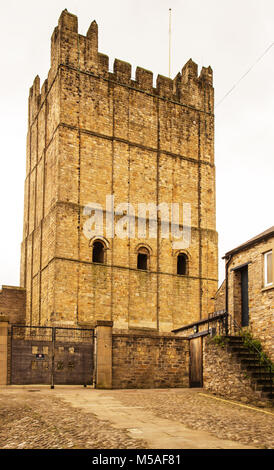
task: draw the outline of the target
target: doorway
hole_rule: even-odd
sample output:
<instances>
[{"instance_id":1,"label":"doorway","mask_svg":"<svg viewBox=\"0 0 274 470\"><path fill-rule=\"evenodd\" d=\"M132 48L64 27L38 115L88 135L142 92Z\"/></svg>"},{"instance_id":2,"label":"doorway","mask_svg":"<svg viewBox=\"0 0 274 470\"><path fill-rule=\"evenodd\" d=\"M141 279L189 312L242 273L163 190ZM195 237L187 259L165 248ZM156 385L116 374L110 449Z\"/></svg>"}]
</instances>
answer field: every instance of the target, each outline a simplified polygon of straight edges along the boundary
<instances>
[{"instance_id":1,"label":"doorway","mask_svg":"<svg viewBox=\"0 0 274 470\"><path fill-rule=\"evenodd\" d=\"M249 325L249 315L248 294L248 266L246 266L240 270L241 276L241 326L245 327Z\"/></svg>"},{"instance_id":2,"label":"doorway","mask_svg":"<svg viewBox=\"0 0 274 470\"><path fill-rule=\"evenodd\" d=\"M194 338L190 339L190 357L189 380L189 387L203 387L203 340L201 336Z\"/></svg>"}]
</instances>

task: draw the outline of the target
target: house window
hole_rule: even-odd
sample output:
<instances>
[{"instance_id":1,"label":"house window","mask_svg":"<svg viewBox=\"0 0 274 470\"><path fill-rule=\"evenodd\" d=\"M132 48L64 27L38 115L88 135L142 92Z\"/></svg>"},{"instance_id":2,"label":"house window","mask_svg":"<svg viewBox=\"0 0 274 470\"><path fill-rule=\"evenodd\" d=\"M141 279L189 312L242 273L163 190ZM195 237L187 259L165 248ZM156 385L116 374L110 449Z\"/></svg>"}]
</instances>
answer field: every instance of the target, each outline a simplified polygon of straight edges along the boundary
<instances>
[{"instance_id":1,"label":"house window","mask_svg":"<svg viewBox=\"0 0 274 470\"><path fill-rule=\"evenodd\" d=\"M139 249L137 256L137 269L144 270L148 270L148 265L149 253L147 249L143 247Z\"/></svg>"},{"instance_id":2,"label":"house window","mask_svg":"<svg viewBox=\"0 0 274 470\"><path fill-rule=\"evenodd\" d=\"M100 241L95 241L93 244L92 261L95 263L104 263L104 246L102 242Z\"/></svg>"},{"instance_id":3,"label":"house window","mask_svg":"<svg viewBox=\"0 0 274 470\"><path fill-rule=\"evenodd\" d=\"M272 258L272 251L270 251L264 254L264 285L265 287L269 286L273 284L273 277Z\"/></svg>"},{"instance_id":4,"label":"house window","mask_svg":"<svg viewBox=\"0 0 274 470\"><path fill-rule=\"evenodd\" d=\"M182 253L180 253L177 257L177 274L181 275L185 275L187 274L188 264L188 259L186 254Z\"/></svg>"}]
</instances>

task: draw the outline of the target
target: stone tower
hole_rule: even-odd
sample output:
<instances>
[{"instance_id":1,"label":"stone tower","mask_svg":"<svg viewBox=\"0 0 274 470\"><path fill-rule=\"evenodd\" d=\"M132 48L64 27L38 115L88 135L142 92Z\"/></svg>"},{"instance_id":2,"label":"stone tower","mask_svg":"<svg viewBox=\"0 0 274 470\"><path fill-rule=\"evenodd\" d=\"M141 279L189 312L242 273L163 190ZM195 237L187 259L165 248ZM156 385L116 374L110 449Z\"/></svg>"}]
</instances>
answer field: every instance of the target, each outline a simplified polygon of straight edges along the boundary
<instances>
[{"instance_id":1,"label":"stone tower","mask_svg":"<svg viewBox=\"0 0 274 470\"><path fill-rule=\"evenodd\" d=\"M196 64L190 59L174 80L158 75L155 88L152 72L138 67L132 80L131 64L115 59L113 73L109 71L108 57L98 51L98 28L96 22L92 22L86 36L78 34L77 17L64 10L51 38L51 69L40 90L40 81L37 75L30 90L23 236L21 262L21 286L27 290L26 324L75 326L94 325L97 320L112 320L116 329L149 329L168 332L175 328L204 317L213 310L212 298L217 290L217 236L215 222L214 109L212 78L212 69L203 67L199 76ZM180 204L180 229L184 222L182 204L191 207L191 237L189 246L176 248L172 236L163 236L161 231L163 215L160 210L153 214L157 234L125 232L126 236L119 236L107 225L112 216L114 225L129 213L121 208L131 207L131 227L137 225L138 203L160 205ZM84 230L94 211L86 209L92 204L103 207L102 233L88 237ZM144 212L142 228L147 228L149 212Z\"/></svg>"}]
</instances>

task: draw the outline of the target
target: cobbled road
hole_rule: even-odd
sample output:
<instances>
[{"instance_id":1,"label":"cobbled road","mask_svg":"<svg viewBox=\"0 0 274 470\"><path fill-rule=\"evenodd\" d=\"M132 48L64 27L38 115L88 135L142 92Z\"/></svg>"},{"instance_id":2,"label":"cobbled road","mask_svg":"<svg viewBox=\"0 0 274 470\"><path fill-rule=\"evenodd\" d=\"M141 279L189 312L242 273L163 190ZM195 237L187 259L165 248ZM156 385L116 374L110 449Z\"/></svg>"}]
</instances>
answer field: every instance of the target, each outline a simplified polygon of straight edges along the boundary
<instances>
[{"instance_id":1,"label":"cobbled road","mask_svg":"<svg viewBox=\"0 0 274 470\"><path fill-rule=\"evenodd\" d=\"M115 429L106 421L97 419L94 414L73 408L59 398L54 397L54 391L42 389L36 389L31 387L29 389L19 390L0 391L0 449L101 449L122 448L126 449L145 448L145 444L130 437L127 432Z\"/></svg>"},{"instance_id":2,"label":"cobbled road","mask_svg":"<svg viewBox=\"0 0 274 470\"><path fill-rule=\"evenodd\" d=\"M74 387L58 387L54 390L41 386L17 387L13 386L0 388L0 449L145 449L152 448L149 440L143 439L141 431L137 436L127 426L119 425L119 415L135 412L137 417L141 412L155 417L155 422L160 419L167 423L172 423L194 431L207 432L212 438L231 441L254 448L271 449L274 443L273 426L274 418L273 409L251 409L225 401L220 401L198 389L130 390L115 390L99 391L88 388ZM104 414L104 403L114 403L111 414L106 414L106 419L101 419ZM96 410L100 408L100 403L103 403L99 415Z\"/></svg>"},{"instance_id":3,"label":"cobbled road","mask_svg":"<svg viewBox=\"0 0 274 470\"><path fill-rule=\"evenodd\" d=\"M206 393L202 390L186 389L171 389L169 390L135 390L133 394L129 389L125 395L122 391L117 391L117 397L122 403L126 404L130 403L136 406L141 405L152 412L155 416L176 420L194 430L201 430L206 431L219 438L228 439L257 448L272 449L274 446L274 408L257 409L252 405L248 408L239 404L234 406L233 402L220 400L216 400L214 396Z\"/></svg>"}]
</instances>

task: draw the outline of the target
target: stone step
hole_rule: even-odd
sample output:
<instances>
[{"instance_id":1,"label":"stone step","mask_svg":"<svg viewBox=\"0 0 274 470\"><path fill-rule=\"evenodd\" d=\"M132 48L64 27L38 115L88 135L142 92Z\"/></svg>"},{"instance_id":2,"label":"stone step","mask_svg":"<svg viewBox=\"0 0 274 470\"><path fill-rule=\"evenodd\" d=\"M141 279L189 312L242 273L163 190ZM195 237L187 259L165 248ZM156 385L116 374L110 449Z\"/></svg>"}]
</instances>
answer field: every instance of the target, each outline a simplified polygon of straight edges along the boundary
<instances>
[{"instance_id":1,"label":"stone step","mask_svg":"<svg viewBox=\"0 0 274 470\"><path fill-rule=\"evenodd\" d=\"M228 346L228 350L233 353L242 353L242 352L246 353L250 353L249 349L245 348L242 346Z\"/></svg>"},{"instance_id":2,"label":"stone step","mask_svg":"<svg viewBox=\"0 0 274 470\"><path fill-rule=\"evenodd\" d=\"M259 376L261 374L268 374L269 377L269 371L266 367L262 367L258 365L249 365L241 368L244 369L251 373L255 374Z\"/></svg>"},{"instance_id":3,"label":"stone step","mask_svg":"<svg viewBox=\"0 0 274 470\"><path fill-rule=\"evenodd\" d=\"M263 383L271 383L271 380L269 376L265 375L257 376L259 375L250 374L246 374L251 378L252 382ZM273 384L273 381L272 382Z\"/></svg>"},{"instance_id":4,"label":"stone step","mask_svg":"<svg viewBox=\"0 0 274 470\"><path fill-rule=\"evenodd\" d=\"M271 393L271 390L273 394L274 392L274 387L269 384L257 384L256 382L256 390L259 390L263 392Z\"/></svg>"},{"instance_id":5,"label":"stone step","mask_svg":"<svg viewBox=\"0 0 274 470\"><path fill-rule=\"evenodd\" d=\"M237 342L237 343L239 342L243 342L243 338L240 336L228 336L230 335L226 336L226 337L229 341L230 342L232 343Z\"/></svg>"},{"instance_id":6,"label":"stone step","mask_svg":"<svg viewBox=\"0 0 274 470\"><path fill-rule=\"evenodd\" d=\"M272 403L274 396L274 382L270 377L270 373L269 369L265 365L260 362L258 354L254 351L249 349L245 344L244 346L244 341L242 337L232 336L228 336L228 341L227 345L228 349L234 358L235 357L240 363L241 369L245 371L251 380L252 386L255 392L259 394L262 400L268 401L268 403Z\"/></svg>"},{"instance_id":7,"label":"stone step","mask_svg":"<svg viewBox=\"0 0 274 470\"><path fill-rule=\"evenodd\" d=\"M253 381L259 383L271 383L271 379L269 375L265 374L262 374L260 375L252 373L250 376L252 380ZM274 386L273 380L272 378L272 383Z\"/></svg>"},{"instance_id":8,"label":"stone step","mask_svg":"<svg viewBox=\"0 0 274 470\"><path fill-rule=\"evenodd\" d=\"M264 369L269 370L264 366L262 366L259 362L254 359L249 360L247 359L242 359L241 362L241 368L249 370L254 368L255 370Z\"/></svg>"},{"instance_id":9,"label":"stone step","mask_svg":"<svg viewBox=\"0 0 274 470\"><path fill-rule=\"evenodd\" d=\"M245 347L243 342L237 341L233 342L229 341L228 343L227 341L227 346L231 348L232 348L241 347L239 348Z\"/></svg>"},{"instance_id":10,"label":"stone step","mask_svg":"<svg viewBox=\"0 0 274 470\"><path fill-rule=\"evenodd\" d=\"M269 392L261 392L261 397L268 400L274 401L274 392L273 390L272 394Z\"/></svg>"},{"instance_id":11,"label":"stone step","mask_svg":"<svg viewBox=\"0 0 274 470\"><path fill-rule=\"evenodd\" d=\"M255 354L251 354L247 351L231 351L232 356L238 358L240 362L241 361L247 358L252 359L256 362L258 360L258 356Z\"/></svg>"},{"instance_id":12,"label":"stone step","mask_svg":"<svg viewBox=\"0 0 274 470\"><path fill-rule=\"evenodd\" d=\"M252 355L252 357L246 357L241 360L242 363L248 365L246 366L250 365L254 364L253 363L257 365L261 365L261 363L258 357L257 358L257 355L255 359Z\"/></svg>"},{"instance_id":13,"label":"stone step","mask_svg":"<svg viewBox=\"0 0 274 470\"><path fill-rule=\"evenodd\" d=\"M232 341L234 342L229 341L228 343L227 341L227 346L231 348L239 348L237 347L242 348L247 346L244 346L244 343L240 341L234 341L236 342Z\"/></svg>"},{"instance_id":14,"label":"stone step","mask_svg":"<svg viewBox=\"0 0 274 470\"><path fill-rule=\"evenodd\" d=\"M232 353L233 354L241 356L244 358L248 358L258 360L258 355L255 353L251 352L247 349L237 348L236 352L235 350L231 351Z\"/></svg>"}]
</instances>

